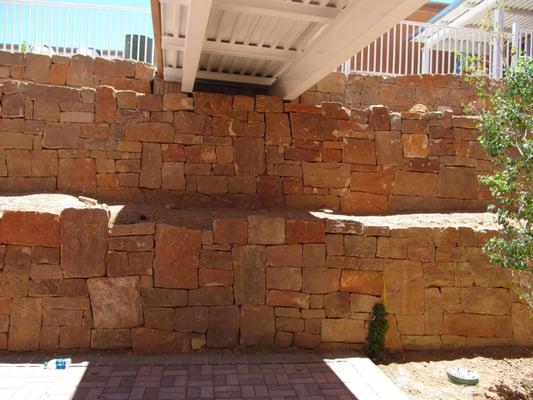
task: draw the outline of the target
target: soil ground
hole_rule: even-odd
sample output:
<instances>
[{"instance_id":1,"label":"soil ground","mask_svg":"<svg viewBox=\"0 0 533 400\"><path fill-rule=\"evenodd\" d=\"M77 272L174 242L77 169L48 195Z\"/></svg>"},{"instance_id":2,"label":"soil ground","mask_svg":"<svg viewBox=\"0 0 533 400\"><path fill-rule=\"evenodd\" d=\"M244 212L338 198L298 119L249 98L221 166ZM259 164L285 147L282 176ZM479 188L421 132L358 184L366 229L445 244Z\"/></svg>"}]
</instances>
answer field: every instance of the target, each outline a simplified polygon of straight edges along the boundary
<instances>
[{"instance_id":1,"label":"soil ground","mask_svg":"<svg viewBox=\"0 0 533 400\"><path fill-rule=\"evenodd\" d=\"M397 386L414 400L466 400L470 399L511 400L533 400L533 349L517 348L493 348L474 351L448 352L410 352L385 355L374 361L379 367ZM455 385L448 380L446 374L447 367L460 366L477 371L480 376L480 383L475 386L467 386Z\"/></svg>"}]
</instances>

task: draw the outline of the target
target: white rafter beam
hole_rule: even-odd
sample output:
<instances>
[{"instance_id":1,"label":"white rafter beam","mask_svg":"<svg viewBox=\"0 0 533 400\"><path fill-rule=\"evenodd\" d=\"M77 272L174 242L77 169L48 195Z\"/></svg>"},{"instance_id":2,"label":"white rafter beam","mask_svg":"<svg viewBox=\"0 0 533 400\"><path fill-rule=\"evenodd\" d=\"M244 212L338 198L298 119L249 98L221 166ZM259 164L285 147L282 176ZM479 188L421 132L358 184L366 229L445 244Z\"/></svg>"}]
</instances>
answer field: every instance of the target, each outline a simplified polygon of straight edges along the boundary
<instances>
[{"instance_id":1,"label":"white rafter beam","mask_svg":"<svg viewBox=\"0 0 533 400\"><path fill-rule=\"evenodd\" d=\"M273 78L263 77L246 75L217 72L207 71L197 71L197 79L201 79L221 81L242 83L256 85L269 86L276 80ZM178 68L165 67L164 70L165 79L181 81L183 72L182 69Z\"/></svg>"},{"instance_id":2,"label":"white rafter beam","mask_svg":"<svg viewBox=\"0 0 533 400\"><path fill-rule=\"evenodd\" d=\"M289 62L295 60L300 53L298 51L290 50L286 50L242 44L234 44L210 41L205 41L202 47L202 52L217 55L225 55L239 57L282 62ZM183 51L185 48L185 39L181 38L176 38L169 36L164 36L162 39L162 47L165 49L170 49L179 51Z\"/></svg>"},{"instance_id":3,"label":"white rafter beam","mask_svg":"<svg viewBox=\"0 0 533 400\"><path fill-rule=\"evenodd\" d=\"M215 8L234 11L245 13L258 14L290 19L323 23L328 23L337 16L342 11L332 7L325 7L289 1L271 0L214 0Z\"/></svg>"},{"instance_id":4,"label":"white rafter beam","mask_svg":"<svg viewBox=\"0 0 533 400\"><path fill-rule=\"evenodd\" d=\"M533 10L527 10L515 8L511 8L507 9L506 7L505 12L507 14L531 18L533 17Z\"/></svg>"},{"instance_id":5,"label":"white rafter beam","mask_svg":"<svg viewBox=\"0 0 533 400\"><path fill-rule=\"evenodd\" d=\"M267 59L273 61L287 62L296 59L299 54L299 52L292 50L286 50L271 48L260 46L233 44L229 43L206 41L202 50L208 53L218 55L230 55L247 58L260 59Z\"/></svg>"},{"instance_id":6,"label":"white rafter beam","mask_svg":"<svg viewBox=\"0 0 533 400\"><path fill-rule=\"evenodd\" d=\"M330 72L335 70L342 63L362 49L397 23L425 4L427 0L375 0L371 1L352 1L344 8L342 12L302 54L279 76L272 88L275 94L288 100L292 100L323 78Z\"/></svg>"},{"instance_id":7,"label":"white rafter beam","mask_svg":"<svg viewBox=\"0 0 533 400\"><path fill-rule=\"evenodd\" d=\"M187 25L184 49L184 55L182 79L182 92L192 92L197 74L199 62L203 44L205 39L207 25L212 5L212 0L190 1L188 9Z\"/></svg>"}]
</instances>

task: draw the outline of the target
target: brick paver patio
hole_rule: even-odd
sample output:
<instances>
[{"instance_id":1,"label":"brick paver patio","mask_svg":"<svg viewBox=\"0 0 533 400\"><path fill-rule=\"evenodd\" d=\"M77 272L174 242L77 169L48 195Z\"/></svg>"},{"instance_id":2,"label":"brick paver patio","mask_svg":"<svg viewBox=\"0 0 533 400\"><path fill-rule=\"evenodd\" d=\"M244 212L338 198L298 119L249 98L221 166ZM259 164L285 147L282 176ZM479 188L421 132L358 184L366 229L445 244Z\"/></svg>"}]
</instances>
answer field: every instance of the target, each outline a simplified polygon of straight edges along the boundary
<instances>
[{"instance_id":1,"label":"brick paver patio","mask_svg":"<svg viewBox=\"0 0 533 400\"><path fill-rule=\"evenodd\" d=\"M45 370L42 362L59 355L38 353L34 354L5 353L0 355L0 399L34 400L43 399L115 400L168 399L318 399L356 399L347 386L356 383L357 377L349 363L340 358L333 359L316 354L301 353L275 354L248 354L214 353L174 355L139 355L118 353L86 354L76 354L73 358L74 365L67 370ZM335 364L335 373L327 364Z\"/></svg>"}]
</instances>

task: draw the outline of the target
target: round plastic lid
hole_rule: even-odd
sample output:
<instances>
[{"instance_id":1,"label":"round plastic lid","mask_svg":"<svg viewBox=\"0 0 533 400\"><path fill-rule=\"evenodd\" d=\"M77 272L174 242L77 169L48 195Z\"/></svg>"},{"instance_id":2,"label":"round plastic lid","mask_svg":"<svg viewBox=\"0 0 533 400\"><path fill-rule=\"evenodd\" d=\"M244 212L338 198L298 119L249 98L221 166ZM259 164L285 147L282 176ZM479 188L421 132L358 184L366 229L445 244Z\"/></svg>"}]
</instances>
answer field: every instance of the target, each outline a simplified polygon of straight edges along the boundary
<instances>
[{"instance_id":1,"label":"round plastic lid","mask_svg":"<svg viewBox=\"0 0 533 400\"><path fill-rule=\"evenodd\" d=\"M470 385L476 385L479 381L479 374L475 371L460 367L451 367L447 369L447 373L449 380L455 383L459 384Z\"/></svg>"}]
</instances>

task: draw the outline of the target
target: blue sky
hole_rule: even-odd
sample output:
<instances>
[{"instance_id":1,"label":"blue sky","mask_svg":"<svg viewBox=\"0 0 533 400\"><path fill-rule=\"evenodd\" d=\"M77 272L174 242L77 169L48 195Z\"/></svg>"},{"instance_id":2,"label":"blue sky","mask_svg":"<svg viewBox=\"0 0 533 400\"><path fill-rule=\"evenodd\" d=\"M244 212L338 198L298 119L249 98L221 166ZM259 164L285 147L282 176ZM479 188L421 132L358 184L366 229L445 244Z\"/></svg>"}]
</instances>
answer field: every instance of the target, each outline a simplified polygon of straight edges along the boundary
<instances>
[{"instance_id":1,"label":"blue sky","mask_svg":"<svg viewBox=\"0 0 533 400\"><path fill-rule=\"evenodd\" d=\"M125 35L129 33L138 33L153 37L150 13L143 13L120 10L107 10L103 8L93 8L55 7L40 5L17 4L0 2L0 43L30 44L45 44L53 46L95 47L101 49L123 50ZM104 7L109 6L135 7L149 9L150 5L149 0L70 0L64 1L58 0L63 3L81 5L100 4Z\"/></svg>"}]
</instances>

